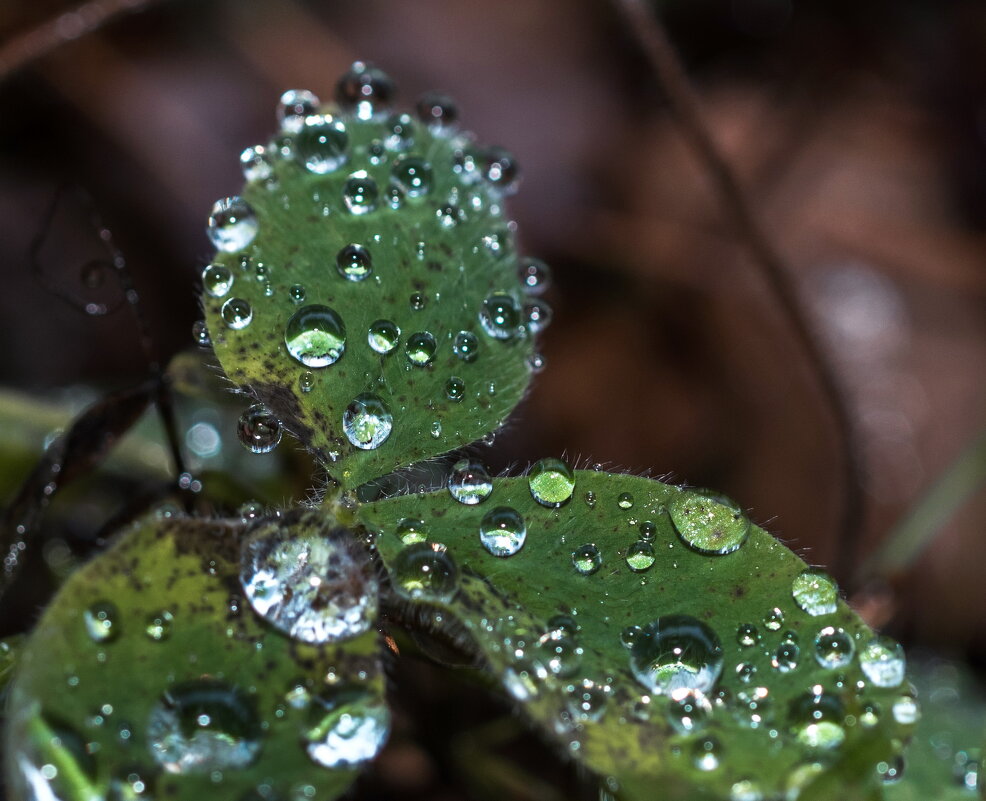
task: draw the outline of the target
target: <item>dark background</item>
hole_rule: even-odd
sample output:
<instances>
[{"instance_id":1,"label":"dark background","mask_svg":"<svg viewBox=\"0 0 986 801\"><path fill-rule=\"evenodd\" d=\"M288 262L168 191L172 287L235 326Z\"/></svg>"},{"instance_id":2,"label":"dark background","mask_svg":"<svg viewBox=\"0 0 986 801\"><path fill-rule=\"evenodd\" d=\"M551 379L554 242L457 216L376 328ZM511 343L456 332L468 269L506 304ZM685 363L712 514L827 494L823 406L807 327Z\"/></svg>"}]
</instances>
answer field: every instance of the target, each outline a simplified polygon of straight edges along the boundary
<instances>
[{"instance_id":1,"label":"dark background","mask_svg":"<svg viewBox=\"0 0 986 801\"><path fill-rule=\"evenodd\" d=\"M635 43L603 0L532 0L497 2L366 0L171 0L67 44L0 82L0 383L34 392L83 383L105 389L131 384L147 372L126 315L89 320L56 300L31 276L28 254L58 187L68 181L85 187L128 260L159 349L165 356L190 346L197 275L211 254L203 229L210 204L242 184L237 154L272 133L276 100L284 88L309 88L327 100L338 75L356 58L372 61L391 73L407 106L426 88L447 91L458 100L464 127L515 152L525 176L511 205L523 250L553 265L555 320L541 341L548 368L486 457L494 469L560 453L723 490L810 562L831 565L844 488L836 429L803 355L669 111ZM702 100L705 118L791 271L808 313L847 390L865 461L866 518L857 539L860 555L875 547L986 422L986 5L979 2L748 0L668 0L658 5ZM986 547L986 496L981 490L953 518L873 615L907 643L940 647L982 663L986 651L986 604L982 590ZM62 222L46 237L45 258L57 280L72 283L95 249L91 230ZM0 3L0 40L8 42L72 6L52 0Z\"/></svg>"}]
</instances>

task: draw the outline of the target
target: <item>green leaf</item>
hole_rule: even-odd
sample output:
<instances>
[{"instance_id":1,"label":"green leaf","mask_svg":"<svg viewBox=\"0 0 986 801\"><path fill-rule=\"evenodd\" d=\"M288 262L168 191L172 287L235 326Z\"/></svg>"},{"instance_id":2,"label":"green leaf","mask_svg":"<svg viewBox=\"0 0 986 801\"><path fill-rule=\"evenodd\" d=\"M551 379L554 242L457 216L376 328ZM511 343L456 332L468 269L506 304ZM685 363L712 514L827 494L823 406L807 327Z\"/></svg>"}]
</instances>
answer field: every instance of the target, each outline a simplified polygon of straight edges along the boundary
<instances>
[{"instance_id":1,"label":"green leaf","mask_svg":"<svg viewBox=\"0 0 986 801\"><path fill-rule=\"evenodd\" d=\"M838 597L834 582L802 561L719 495L680 489L640 477L576 471L572 497L566 503L558 475L546 483L542 462L531 471L535 478L496 478L491 496L476 505L457 504L447 492L396 497L361 507L357 517L377 535L376 544L400 602L435 610L434 625L458 629L472 640L491 670L545 736L599 775L620 799L832 797L830 781L837 783L839 799L868 798L879 792L876 765L895 756L910 732L905 714L912 703L903 682L903 659L895 644L878 639Z\"/></svg>"},{"instance_id":2,"label":"green leaf","mask_svg":"<svg viewBox=\"0 0 986 801\"><path fill-rule=\"evenodd\" d=\"M240 577L240 541L245 531L240 522L150 517L129 530L113 548L74 574L43 616L20 654L10 692L6 733L7 779L13 797L56 797L63 801L114 798L232 799L310 797L330 799L342 793L355 777L356 764L376 754L389 727L376 636L372 629L344 642L306 642L283 635L284 619L263 620L244 598ZM249 528L251 544L282 535L289 542L344 542L321 513L293 512ZM358 567L350 572L351 582L364 575Z\"/></svg>"},{"instance_id":3,"label":"green leaf","mask_svg":"<svg viewBox=\"0 0 986 801\"><path fill-rule=\"evenodd\" d=\"M288 118L275 141L247 157L249 181L233 204L215 208L209 227L221 252L203 275L206 320L217 356L229 379L256 395L329 469L347 489L412 463L470 443L498 427L522 397L529 380L534 330L546 323L544 303L532 308L518 277L518 262L501 201L514 165L504 152L475 150L471 137L448 125L427 125L406 115L389 115L380 97L373 109L322 107L320 115ZM343 425L347 408L355 419L352 426Z\"/></svg>"}]
</instances>

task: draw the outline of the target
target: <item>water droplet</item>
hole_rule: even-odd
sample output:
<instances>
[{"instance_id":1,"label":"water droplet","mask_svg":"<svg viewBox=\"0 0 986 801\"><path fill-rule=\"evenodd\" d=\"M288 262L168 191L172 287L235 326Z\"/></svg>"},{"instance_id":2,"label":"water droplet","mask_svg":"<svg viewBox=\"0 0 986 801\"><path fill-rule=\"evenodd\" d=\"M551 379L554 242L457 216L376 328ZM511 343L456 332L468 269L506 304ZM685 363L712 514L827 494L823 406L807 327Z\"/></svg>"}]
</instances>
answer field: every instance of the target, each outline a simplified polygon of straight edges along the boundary
<instances>
[{"instance_id":1,"label":"water droplet","mask_svg":"<svg viewBox=\"0 0 986 801\"><path fill-rule=\"evenodd\" d=\"M430 191L433 181L432 169L429 163L422 158L415 156L402 156L395 163L391 172L391 179L403 192L407 197L416 198L425 195Z\"/></svg>"},{"instance_id":2,"label":"water droplet","mask_svg":"<svg viewBox=\"0 0 986 801\"><path fill-rule=\"evenodd\" d=\"M368 120L389 107L396 90L394 83L386 73L369 63L357 61L350 68L338 81L336 87L336 100L342 108L353 112L359 119Z\"/></svg>"},{"instance_id":3,"label":"water droplet","mask_svg":"<svg viewBox=\"0 0 986 801\"><path fill-rule=\"evenodd\" d=\"M692 760L695 767L704 772L714 771L719 767L722 756L722 747L718 741L712 737L706 737L696 742L692 747Z\"/></svg>"},{"instance_id":4,"label":"water droplet","mask_svg":"<svg viewBox=\"0 0 986 801\"><path fill-rule=\"evenodd\" d=\"M579 645L573 632L564 627L558 626L552 627L549 620L549 630L538 639L535 651L535 662L544 669L538 672L562 678L572 677L580 668L583 654L583 650Z\"/></svg>"},{"instance_id":5,"label":"water droplet","mask_svg":"<svg viewBox=\"0 0 986 801\"><path fill-rule=\"evenodd\" d=\"M392 151L401 152L406 151L413 146L416 126L414 121L408 113L391 114L383 124L386 131L384 143L386 148Z\"/></svg>"},{"instance_id":6,"label":"water droplet","mask_svg":"<svg viewBox=\"0 0 986 801\"><path fill-rule=\"evenodd\" d=\"M305 287L300 284L293 284L289 289L289 296L294 304L299 304L304 303L307 297L307 292Z\"/></svg>"},{"instance_id":7,"label":"water droplet","mask_svg":"<svg viewBox=\"0 0 986 801\"><path fill-rule=\"evenodd\" d=\"M570 466L560 459L552 458L544 458L533 464L528 471L528 478L529 488L532 496L540 505L551 508L557 508L568 502L572 496L575 484L575 475Z\"/></svg>"},{"instance_id":8,"label":"water droplet","mask_svg":"<svg viewBox=\"0 0 986 801\"><path fill-rule=\"evenodd\" d=\"M170 773L181 774L207 773L216 769L245 767L255 761L261 749L261 724L252 698L239 688L217 679L203 678L173 685L153 707L148 724L147 738L153 758Z\"/></svg>"},{"instance_id":9,"label":"water droplet","mask_svg":"<svg viewBox=\"0 0 986 801\"><path fill-rule=\"evenodd\" d=\"M656 560L655 552L652 543L641 540L632 544L628 549L625 557L628 567L635 572L644 572L650 569Z\"/></svg>"},{"instance_id":10,"label":"water droplet","mask_svg":"<svg viewBox=\"0 0 986 801\"><path fill-rule=\"evenodd\" d=\"M520 260L518 271L518 277L526 293L538 296L548 289L551 283L551 275L549 267L543 261L532 258L525 258Z\"/></svg>"},{"instance_id":11,"label":"water droplet","mask_svg":"<svg viewBox=\"0 0 986 801\"><path fill-rule=\"evenodd\" d=\"M204 320L198 320L193 324L192 333L194 342L201 347L208 347L212 345L207 325Z\"/></svg>"},{"instance_id":12,"label":"water droplet","mask_svg":"<svg viewBox=\"0 0 986 801\"><path fill-rule=\"evenodd\" d=\"M679 689L695 690L708 694L718 679L723 667L722 647L714 631L697 619L686 615L671 615L661 617L643 626L644 636L634 643L630 656L631 670L643 686L654 694L670 694Z\"/></svg>"},{"instance_id":13,"label":"water droplet","mask_svg":"<svg viewBox=\"0 0 986 801\"><path fill-rule=\"evenodd\" d=\"M263 454L271 452L281 442L282 430L280 422L261 404L250 406L240 417L237 426L237 434L240 441L246 449L256 454Z\"/></svg>"},{"instance_id":14,"label":"water droplet","mask_svg":"<svg viewBox=\"0 0 986 801\"><path fill-rule=\"evenodd\" d=\"M828 751L841 745L845 738L843 723L845 714L842 702L836 696L824 692L819 688L815 688L819 691L807 694L796 700L792 705L791 718L793 722L793 731L798 742L810 751Z\"/></svg>"},{"instance_id":15,"label":"water droplet","mask_svg":"<svg viewBox=\"0 0 986 801\"><path fill-rule=\"evenodd\" d=\"M918 722L921 716L920 709L915 698L908 695L902 695L893 702L892 709L892 714L896 722L902 725L912 725Z\"/></svg>"},{"instance_id":16,"label":"water droplet","mask_svg":"<svg viewBox=\"0 0 986 801\"><path fill-rule=\"evenodd\" d=\"M455 226L467 219L465 212L458 206L454 204L448 204L439 208L436 212L436 216L441 226L447 229Z\"/></svg>"},{"instance_id":17,"label":"water droplet","mask_svg":"<svg viewBox=\"0 0 986 801\"><path fill-rule=\"evenodd\" d=\"M738 680L745 684L751 683L755 677L758 669L756 665L748 662L741 662L736 665L735 672Z\"/></svg>"},{"instance_id":18,"label":"water droplet","mask_svg":"<svg viewBox=\"0 0 986 801\"><path fill-rule=\"evenodd\" d=\"M723 555L731 553L741 547L748 537L751 526L745 515L723 496L711 495L695 491L681 491L674 494L667 507L676 531L684 543L697 552L712 555Z\"/></svg>"},{"instance_id":19,"label":"water droplet","mask_svg":"<svg viewBox=\"0 0 986 801\"><path fill-rule=\"evenodd\" d=\"M729 801L764 801L764 795L758 784L752 780L744 779L733 783L730 790Z\"/></svg>"},{"instance_id":20,"label":"water droplet","mask_svg":"<svg viewBox=\"0 0 986 801\"><path fill-rule=\"evenodd\" d=\"M444 546L436 543L416 543L405 548L396 555L393 564L396 591L413 600L447 602L452 599L458 588L459 571L452 557Z\"/></svg>"},{"instance_id":21,"label":"water droplet","mask_svg":"<svg viewBox=\"0 0 986 801\"><path fill-rule=\"evenodd\" d=\"M602 561L601 555L597 547L593 544L587 544L578 548L573 552L572 557L573 564L577 572L583 575L589 575L593 574L600 568Z\"/></svg>"},{"instance_id":22,"label":"water droplet","mask_svg":"<svg viewBox=\"0 0 986 801\"><path fill-rule=\"evenodd\" d=\"M370 325L366 333L366 340L376 353L389 353L396 348L401 335L401 329L394 323L389 320L377 320Z\"/></svg>"},{"instance_id":23,"label":"water droplet","mask_svg":"<svg viewBox=\"0 0 986 801\"><path fill-rule=\"evenodd\" d=\"M595 509L596 499L596 494L592 491L587 491L584 496L584 500L587 506L591 509Z\"/></svg>"},{"instance_id":24,"label":"water droplet","mask_svg":"<svg viewBox=\"0 0 986 801\"><path fill-rule=\"evenodd\" d=\"M410 518L402 518L398 523L396 531L397 535L405 545L409 545L420 542L425 542L428 537L428 528L422 520Z\"/></svg>"},{"instance_id":25,"label":"water droplet","mask_svg":"<svg viewBox=\"0 0 986 801\"><path fill-rule=\"evenodd\" d=\"M118 620L118 609L111 601L101 601L95 603L83 612L83 617L87 634L94 642L101 643L112 641L119 635L120 628Z\"/></svg>"},{"instance_id":26,"label":"water droplet","mask_svg":"<svg viewBox=\"0 0 986 801\"><path fill-rule=\"evenodd\" d=\"M358 244L353 243L341 248L336 257L336 265L339 275L348 280L356 282L362 281L368 277L373 271L372 257L368 249Z\"/></svg>"},{"instance_id":27,"label":"water droplet","mask_svg":"<svg viewBox=\"0 0 986 801\"><path fill-rule=\"evenodd\" d=\"M452 497L460 503L468 505L476 505L486 500L493 491L493 483L485 466L478 462L468 459L463 459L455 463L448 480L448 488Z\"/></svg>"},{"instance_id":28,"label":"water droplet","mask_svg":"<svg viewBox=\"0 0 986 801\"><path fill-rule=\"evenodd\" d=\"M303 307L293 314L286 325L284 338L287 349L290 355L305 366L317 368L334 364L344 353L346 341L346 329L341 317L330 307L316 304Z\"/></svg>"},{"instance_id":29,"label":"water droplet","mask_svg":"<svg viewBox=\"0 0 986 801\"><path fill-rule=\"evenodd\" d=\"M432 422L430 429L431 436L435 439L440 439L442 432L442 426L441 421L437 420Z\"/></svg>"},{"instance_id":30,"label":"water droplet","mask_svg":"<svg viewBox=\"0 0 986 801\"><path fill-rule=\"evenodd\" d=\"M846 667L851 661L855 651L855 647L851 636L841 628L828 626L820 630L815 640L815 653L816 659L821 666L827 669L836 669Z\"/></svg>"},{"instance_id":31,"label":"water droplet","mask_svg":"<svg viewBox=\"0 0 986 801\"><path fill-rule=\"evenodd\" d=\"M511 295L504 293L493 293L483 301L479 314L479 321L484 331L493 338L504 340L512 338L515 334L520 320L520 314L516 300Z\"/></svg>"},{"instance_id":32,"label":"water droplet","mask_svg":"<svg viewBox=\"0 0 986 801\"><path fill-rule=\"evenodd\" d=\"M416 105L417 116L432 129L440 129L454 125L458 118L458 109L453 99L447 95L436 92L427 92L421 96Z\"/></svg>"},{"instance_id":33,"label":"water droplet","mask_svg":"<svg viewBox=\"0 0 986 801\"><path fill-rule=\"evenodd\" d=\"M482 173L484 178L493 186L506 195L515 191L519 178L519 169L512 155L503 148L495 147L490 147L482 155Z\"/></svg>"},{"instance_id":34,"label":"water droplet","mask_svg":"<svg viewBox=\"0 0 986 801\"><path fill-rule=\"evenodd\" d=\"M893 784L901 780L904 774L905 764L903 756L897 754L890 762L882 761L878 763L876 769L878 777L883 784ZM975 785L971 789L975 790Z\"/></svg>"},{"instance_id":35,"label":"water droplet","mask_svg":"<svg viewBox=\"0 0 986 801\"><path fill-rule=\"evenodd\" d=\"M838 591L834 581L821 570L809 569L804 571L795 578L792 587L792 595L795 602L802 610L813 616L820 616L833 613L837 610Z\"/></svg>"},{"instance_id":36,"label":"water droplet","mask_svg":"<svg viewBox=\"0 0 986 801\"><path fill-rule=\"evenodd\" d=\"M431 363L435 355L437 348L437 344L434 336L429 332L418 332L410 335L405 346L405 350L408 361L413 365L419 367L423 367Z\"/></svg>"},{"instance_id":37,"label":"water droplet","mask_svg":"<svg viewBox=\"0 0 986 801\"><path fill-rule=\"evenodd\" d=\"M629 509L633 507L634 501L632 494L625 492L618 495L618 507L622 509Z\"/></svg>"},{"instance_id":38,"label":"water droplet","mask_svg":"<svg viewBox=\"0 0 986 801\"><path fill-rule=\"evenodd\" d=\"M263 516L264 511L262 505L256 501L247 501L239 507L238 512L242 523L246 524Z\"/></svg>"},{"instance_id":39,"label":"water droplet","mask_svg":"<svg viewBox=\"0 0 986 801\"><path fill-rule=\"evenodd\" d=\"M783 625L785 617L781 609L775 607L766 614L763 621L765 628L771 631L778 631Z\"/></svg>"},{"instance_id":40,"label":"water droplet","mask_svg":"<svg viewBox=\"0 0 986 801\"><path fill-rule=\"evenodd\" d=\"M172 613L167 610L161 610L148 616L145 628L145 632L149 639L157 642L165 640L170 636L172 624L174 619Z\"/></svg>"},{"instance_id":41,"label":"water droplet","mask_svg":"<svg viewBox=\"0 0 986 801\"><path fill-rule=\"evenodd\" d=\"M860 667L867 678L874 686L889 688L900 686L904 678L906 665L904 650L901 645L886 637L878 637L870 641L861 649L859 657Z\"/></svg>"},{"instance_id":42,"label":"water droplet","mask_svg":"<svg viewBox=\"0 0 986 801\"><path fill-rule=\"evenodd\" d=\"M247 202L237 195L218 200L213 206L207 223L207 234L214 247L224 252L233 252L243 249L253 242L259 228L256 214Z\"/></svg>"},{"instance_id":43,"label":"water droplet","mask_svg":"<svg viewBox=\"0 0 986 801\"><path fill-rule=\"evenodd\" d=\"M315 115L307 116L294 141L296 153L308 171L321 175L333 172L345 163L348 157L348 134L342 121L335 119L330 115Z\"/></svg>"},{"instance_id":44,"label":"water droplet","mask_svg":"<svg viewBox=\"0 0 986 801\"><path fill-rule=\"evenodd\" d=\"M310 708L310 714L318 716L316 721L305 733L305 744L307 755L317 764L328 769L342 769L352 767L371 760L380 752L390 732L390 714L383 700L361 689L346 690L338 689L329 697L317 696Z\"/></svg>"},{"instance_id":45,"label":"water droplet","mask_svg":"<svg viewBox=\"0 0 986 801\"><path fill-rule=\"evenodd\" d=\"M202 275L203 289L211 296L217 298L224 297L230 290L233 284L234 279L227 267L217 264L212 264L203 269Z\"/></svg>"},{"instance_id":46,"label":"water droplet","mask_svg":"<svg viewBox=\"0 0 986 801\"><path fill-rule=\"evenodd\" d=\"M631 648L637 640L644 636L643 630L640 626L632 625L633 626L628 626L623 629L620 636L622 645L627 648Z\"/></svg>"},{"instance_id":47,"label":"water droplet","mask_svg":"<svg viewBox=\"0 0 986 801\"><path fill-rule=\"evenodd\" d=\"M240 579L245 595L254 611L275 628L300 641L311 643L334 642L353 638L365 632L372 626L377 610L378 583L367 555L345 529L330 530L295 527L289 535L279 520L262 525L245 540L241 547Z\"/></svg>"},{"instance_id":48,"label":"water droplet","mask_svg":"<svg viewBox=\"0 0 986 801\"><path fill-rule=\"evenodd\" d=\"M760 634L756 626L747 622L746 624L740 624L737 629L737 643L743 647L750 647L756 644L760 639Z\"/></svg>"},{"instance_id":49,"label":"water droplet","mask_svg":"<svg viewBox=\"0 0 986 801\"><path fill-rule=\"evenodd\" d=\"M466 362L473 362L477 358L478 352L478 338L472 333L468 331L459 331L456 335L453 342L453 351L457 357Z\"/></svg>"},{"instance_id":50,"label":"water droplet","mask_svg":"<svg viewBox=\"0 0 986 801\"><path fill-rule=\"evenodd\" d=\"M784 639L778 646L774 654L771 659L771 664L774 669L781 673L787 673L796 669L799 664L800 652L800 648L797 642L792 639Z\"/></svg>"},{"instance_id":51,"label":"water droplet","mask_svg":"<svg viewBox=\"0 0 986 801\"><path fill-rule=\"evenodd\" d=\"M264 181L270 178L273 172L273 157L263 145L247 147L240 155L240 163L245 180L249 182Z\"/></svg>"},{"instance_id":52,"label":"water droplet","mask_svg":"<svg viewBox=\"0 0 986 801\"><path fill-rule=\"evenodd\" d=\"M234 330L240 330L246 328L252 320L253 316L253 312L252 308L248 302L239 298L229 298L223 305L221 309L221 315L227 327Z\"/></svg>"},{"instance_id":53,"label":"water droplet","mask_svg":"<svg viewBox=\"0 0 986 801\"><path fill-rule=\"evenodd\" d=\"M343 190L343 200L348 211L355 215L363 215L376 210L379 191L376 181L367 175L366 171L360 171L349 176Z\"/></svg>"},{"instance_id":54,"label":"water droplet","mask_svg":"<svg viewBox=\"0 0 986 801\"><path fill-rule=\"evenodd\" d=\"M367 393L356 397L347 407L343 414L343 428L347 438L353 445L362 450L371 450L380 447L390 436L393 425L393 417L383 400L375 395Z\"/></svg>"},{"instance_id":55,"label":"water droplet","mask_svg":"<svg viewBox=\"0 0 986 801\"><path fill-rule=\"evenodd\" d=\"M523 319L528 328L531 333L538 333L544 330L550 324L553 314L549 305L544 300L539 300L535 302L529 302L524 305L523 313Z\"/></svg>"},{"instance_id":56,"label":"water droplet","mask_svg":"<svg viewBox=\"0 0 986 801\"><path fill-rule=\"evenodd\" d=\"M545 359L541 353L537 352L533 352L527 359L527 366L534 374L539 373L545 368Z\"/></svg>"},{"instance_id":57,"label":"water droplet","mask_svg":"<svg viewBox=\"0 0 986 801\"><path fill-rule=\"evenodd\" d=\"M304 394L309 392L316 386L316 377L314 373L310 371L304 371L299 376L299 388Z\"/></svg>"},{"instance_id":58,"label":"water droplet","mask_svg":"<svg viewBox=\"0 0 986 801\"><path fill-rule=\"evenodd\" d=\"M427 305L427 296L420 292L414 292L409 299L409 305L412 311L422 311Z\"/></svg>"},{"instance_id":59,"label":"water droplet","mask_svg":"<svg viewBox=\"0 0 986 801\"><path fill-rule=\"evenodd\" d=\"M692 690L678 690L671 693L668 708L668 719L675 730L682 734L689 734L701 730L708 724L713 712L711 703L703 693Z\"/></svg>"},{"instance_id":60,"label":"water droplet","mask_svg":"<svg viewBox=\"0 0 986 801\"><path fill-rule=\"evenodd\" d=\"M508 557L514 555L523 547L527 534L526 523L523 517L515 510L509 507L498 507L489 511L482 519L479 530L480 540L482 544L492 555L500 557Z\"/></svg>"},{"instance_id":61,"label":"water droplet","mask_svg":"<svg viewBox=\"0 0 986 801\"><path fill-rule=\"evenodd\" d=\"M446 397L451 401L457 403L462 401L465 395L465 384L462 379L452 375L446 382L445 387Z\"/></svg>"},{"instance_id":62,"label":"water droplet","mask_svg":"<svg viewBox=\"0 0 986 801\"><path fill-rule=\"evenodd\" d=\"M568 686L569 698L568 707L574 717L582 721L596 721L600 719L605 711L612 689L607 685L601 685L587 678L580 683Z\"/></svg>"},{"instance_id":63,"label":"water droplet","mask_svg":"<svg viewBox=\"0 0 986 801\"><path fill-rule=\"evenodd\" d=\"M302 128L306 118L317 113L320 102L317 96L307 90L287 90L281 95L276 114L281 130L290 133L298 133Z\"/></svg>"}]
</instances>

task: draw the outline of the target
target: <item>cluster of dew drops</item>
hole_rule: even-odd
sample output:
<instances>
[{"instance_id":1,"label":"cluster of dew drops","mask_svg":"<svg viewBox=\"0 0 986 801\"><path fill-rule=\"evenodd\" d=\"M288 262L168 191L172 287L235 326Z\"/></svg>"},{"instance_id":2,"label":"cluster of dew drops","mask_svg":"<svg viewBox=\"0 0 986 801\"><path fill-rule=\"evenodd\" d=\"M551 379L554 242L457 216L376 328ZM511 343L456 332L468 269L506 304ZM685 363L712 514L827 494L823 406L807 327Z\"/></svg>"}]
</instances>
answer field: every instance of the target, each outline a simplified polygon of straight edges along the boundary
<instances>
[{"instance_id":1,"label":"cluster of dew drops","mask_svg":"<svg viewBox=\"0 0 986 801\"><path fill-rule=\"evenodd\" d=\"M632 719L649 723L661 716L676 733L692 738L691 755L695 771L716 771L723 759L723 747L714 736L703 735L719 708L747 729L764 729L773 740L781 737L768 680L758 681L758 661L777 674L793 673L803 664L799 634L785 629L784 611L777 607L766 610L761 621L739 624L734 636L740 653L751 655L735 663L736 693L719 686L725 664L722 639L709 625L687 614L664 615L639 625L631 625L616 634L627 654L629 670L644 690L632 705ZM582 676L583 649L575 616L563 614L550 618L544 630L530 633L511 619L483 623L485 636L500 641L512 664L502 677L508 690L522 702L549 687L561 687L568 699L558 731L602 718L613 694L612 684ZM830 576L810 567L793 578L790 598L799 609L820 621L807 658L831 673L837 687L862 695L870 688L899 688L905 681L905 658L900 644L876 635L858 647L857 638L839 626L826 625L824 619L838 610L838 590ZM730 499L706 491L676 489L656 513L667 517L677 537L690 551L708 557L722 557L740 550L748 538L751 522ZM460 571L448 547L432 540L426 520L403 518L394 532L404 545L394 559L393 574L397 590L411 599L450 603L458 592ZM852 726L874 727L880 719L879 705L865 701L860 719L848 714L839 696L818 685L811 686L791 707L789 731L808 757L807 766L817 765L817 759L837 751ZM478 524L478 541L491 556L506 559L521 553L529 533L526 519L514 507L492 504ZM526 473L531 497L544 508L559 509L576 496L576 473L562 460L548 457L533 464ZM635 498L625 491L611 501L626 515L636 537L620 555L630 572L643 575L655 565L658 523L634 517ZM482 463L466 458L453 465L446 488L457 503L473 506L486 503L494 492L494 481ZM571 565L575 575L592 576L602 569L605 554L591 541L571 550ZM905 726L915 723L919 713L912 692L902 688L891 709L895 722ZM763 798L755 779L736 781L733 793L738 800ZM898 780L904 765L898 757L893 764L881 763L877 772L885 783ZM584 503L593 510L600 501L592 490L583 493ZM866 681L848 678L855 660ZM806 769L791 781L808 780L814 775ZM765 646L768 635L780 640L776 648ZM569 742L573 752L582 747L577 735Z\"/></svg>"},{"instance_id":2,"label":"cluster of dew drops","mask_svg":"<svg viewBox=\"0 0 986 801\"><path fill-rule=\"evenodd\" d=\"M447 96L429 92L416 103L417 121L405 113L389 113L395 86L389 77L376 67L358 61L337 83L336 101L343 114L320 112L320 100L306 89L284 92L278 108L280 135L270 145L247 148L240 158L246 180L277 186L273 168L278 159L292 160L313 175L333 174L349 162L346 113L361 121L380 121L384 136L370 143L368 155L373 164L392 159L389 188L383 193L364 169L353 172L344 183L342 207L351 215L370 215L380 208L400 209L407 199L422 199L434 189L433 167L424 158L405 151L413 146L415 126L424 125L435 138L448 140L454 170L463 186L482 185L467 199L459 197L460 186L435 202L435 213L442 227L451 227L467 217L466 199L480 211L489 198L498 199L514 191L519 174L515 159L501 148L474 149L468 135L458 133L456 104ZM549 325L553 312L541 296L550 284L550 270L544 262L529 257L518 260L517 277L526 298L522 305L509 291L494 291L484 298L476 314L480 336L474 330L459 330L452 338L452 352L464 363L476 362L482 347L481 336L502 342L534 335ZM288 289L292 301L299 306L284 326L284 344L288 354L306 369L298 376L298 389L305 394L317 386L319 370L337 363L347 350L347 330L342 314L325 304L311 303L305 286L296 283ZM379 447L390 437L395 420L387 402L369 391L353 399L342 413L342 430L354 447L368 451ZM258 216L243 197L228 197L215 203L206 229L217 250L234 254L251 245L261 228ZM250 326L255 313L248 301L231 295L236 276L223 264L210 264L201 274L206 294L224 300L220 313L224 325L233 332ZM249 408L239 421L238 434L243 445L255 453L268 453L280 443L281 423L261 404ZM351 241L339 250L334 261L340 280L362 283L375 273L371 246ZM424 329L403 335L404 354L409 369L427 367L435 360L439 345L434 334ZM378 318L367 327L365 344L376 354L387 356L399 350L403 333L394 320ZM445 400L459 404L466 396L466 383L457 375L449 375L444 386ZM507 232L493 232L482 237L482 245L494 254L505 255ZM414 291L408 300L411 311L421 311L429 302L426 294ZM265 265L253 268L267 295L274 293ZM200 321L193 332L199 344L210 345L208 330ZM543 370L544 358L536 352L526 360L532 372ZM442 436L441 422L435 419L429 433L436 439ZM496 394L496 383L489 380L480 391ZM249 258L241 255L241 267L249 269ZM492 204L491 213L499 214L499 204ZM420 256L426 243L417 244Z\"/></svg>"}]
</instances>

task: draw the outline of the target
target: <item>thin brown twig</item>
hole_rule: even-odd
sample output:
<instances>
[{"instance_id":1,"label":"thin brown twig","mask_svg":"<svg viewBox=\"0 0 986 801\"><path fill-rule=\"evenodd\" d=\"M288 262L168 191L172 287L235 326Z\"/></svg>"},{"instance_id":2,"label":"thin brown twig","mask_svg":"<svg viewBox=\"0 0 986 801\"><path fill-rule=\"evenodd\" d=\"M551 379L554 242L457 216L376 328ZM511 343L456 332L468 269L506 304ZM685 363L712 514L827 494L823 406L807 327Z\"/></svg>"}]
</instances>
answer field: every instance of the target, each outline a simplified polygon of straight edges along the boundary
<instances>
[{"instance_id":1,"label":"thin brown twig","mask_svg":"<svg viewBox=\"0 0 986 801\"><path fill-rule=\"evenodd\" d=\"M0 82L26 66L62 46L102 27L121 15L140 12L163 0L88 0L73 9L63 12L0 46Z\"/></svg>"},{"instance_id":2,"label":"thin brown twig","mask_svg":"<svg viewBox=\"0 0 986 801\"><path fill-rule=\"evenodd\" d=\"M840 455L845 482L844 501L833 568L837 576L847 580L850 576L863 513L862 461L852 415L845 395L827 355L817 341L807 321L785 263L769 239L749 203L734 171L719 150L702 118L699 99L660 21L650 10L644 0L615 0L616 8L643 51L668 101L671 110L714 184L724 207L771 289L813 370L820 389L831 412L841 440Z\"/></svg>"}]
</instances>

